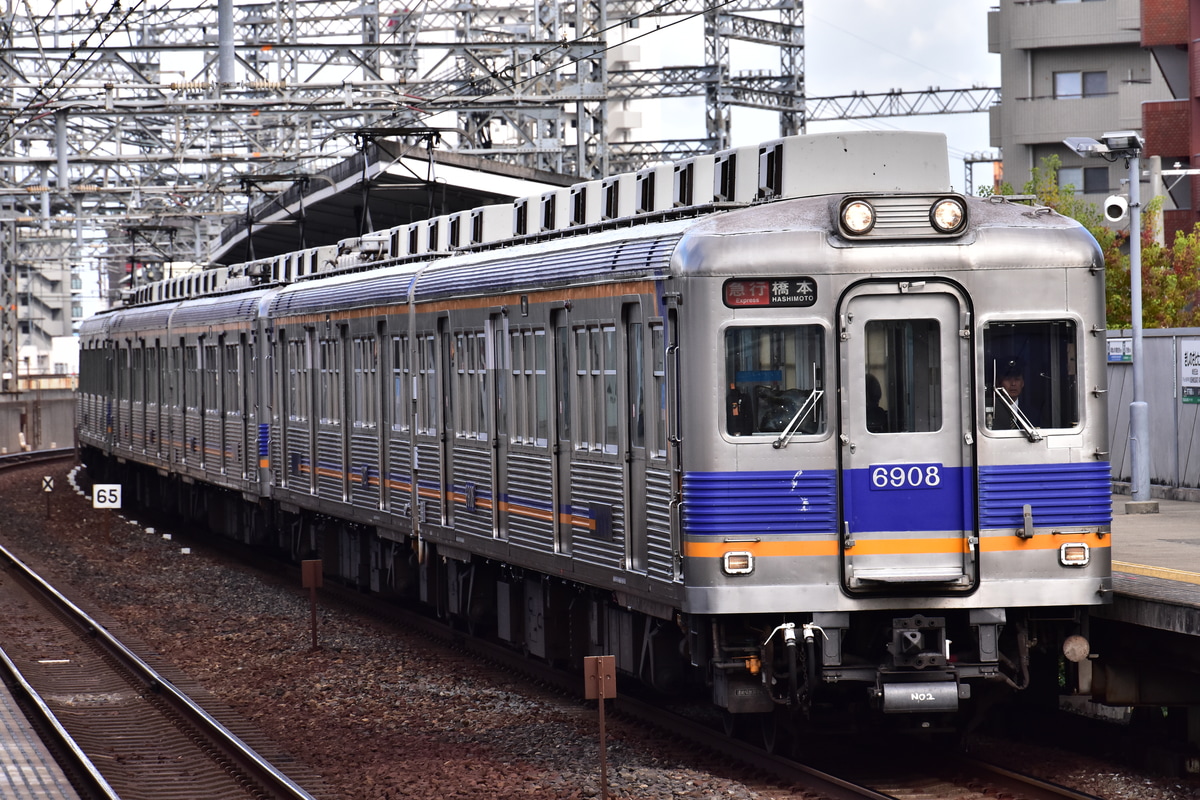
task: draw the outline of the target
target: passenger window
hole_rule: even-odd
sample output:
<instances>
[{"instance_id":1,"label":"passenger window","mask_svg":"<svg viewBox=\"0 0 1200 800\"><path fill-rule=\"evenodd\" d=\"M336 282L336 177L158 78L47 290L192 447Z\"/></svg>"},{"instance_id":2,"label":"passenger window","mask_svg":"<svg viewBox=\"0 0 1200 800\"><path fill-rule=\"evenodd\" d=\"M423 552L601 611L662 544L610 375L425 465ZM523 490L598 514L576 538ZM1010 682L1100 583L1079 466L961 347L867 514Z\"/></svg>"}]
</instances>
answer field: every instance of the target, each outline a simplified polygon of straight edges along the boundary
<instances>
[{"instance_id":1,"label":"passenger window","mask_svg":"<svg viewBox=\"0 0 1200 800\"><path fill-rule=\"evenodd\" d=\"M823 393L823 329L816 325L792 326L761 326L729 328L725 332L725 424L728 435L777 434L790 427L800 434L817 434L825 429Z\"/></svg>"},{"instance_id":2,"label":"passenger window","mask_svg":"<svg viewBox=\"0 0 1200 800\"><path fill-rule=\"evenodd\" d=\"M938 321L930 319L902 319L898 320L871 320L865 325L866 348L866 383L864 395L868 431L878 433L922 432L937 431L942 427L940 329ZM878 384L879 402L873 407L871 401L875 394L871 383Z\"/></svg>"},{"instance_id":3,"label":"passenger window","mask_svg":"<svg viewBox=\"0 0 1200 800\"><path fill-rule=\"evenodd\" d=\"M1067 320L1026 322L990 323L984 327L985 380L984 413L985 426L993 430L1013 430L1023 428L1022 421L1035 428L1070 428L1079 424L1077 347L1075 322Z\"/></svg>"},{"instance_id":4,"label":"passenger window","mask_svg":"<svg viewBox=\"0 0 1200 800\"><path fill-rule=\"evenodd\" d=\"M392 341L392 429L398 431L406 431L410 430L411 396L412 378L407 336L393 336Z\"/></svg>"}]
</instances>

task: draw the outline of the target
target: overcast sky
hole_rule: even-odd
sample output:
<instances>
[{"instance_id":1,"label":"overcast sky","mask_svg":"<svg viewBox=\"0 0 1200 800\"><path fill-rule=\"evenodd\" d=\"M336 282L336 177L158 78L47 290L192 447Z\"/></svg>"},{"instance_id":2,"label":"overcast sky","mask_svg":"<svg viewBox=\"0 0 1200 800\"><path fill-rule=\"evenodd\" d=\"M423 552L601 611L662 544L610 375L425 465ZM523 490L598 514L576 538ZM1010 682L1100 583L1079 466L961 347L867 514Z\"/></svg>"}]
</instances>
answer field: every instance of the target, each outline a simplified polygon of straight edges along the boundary
<instances>
[{"instance_id":1,"label":"overcast sky","mask_svg":"<svg viewBox=\"0 0 1200 800\"><path fill-rule=\"evenodd\" d=\"M805 4L807 97L839 95L859 91L870 93L899 89L909 91L938 87L945 89L1000 85L999 56L987 52L987 13L997 0L808 0ZM951 161L951 181L960 191L965 181L961 157L966 153L989 150L988 114L977 113L808 124L808 132L854 129L885 129L932 130L947 133ZM694 64L703 63L703 29L683 25L640 40L643 61L648 67L660 54L665 63ZM735 109L731 134L735 145L758 143L775 135L778 127L773 114ZM736 43L731 50L732 72L755 68L780 69L772 51ZM671 136L671 121L683 121L694 132L697 121L703 131L703 101L675 101L662 106L686 104L685 109L664 111L663 127ZM975 186L990 183L991 166L976 166ZM664 34L672 40L667 47L658 41Z\"/></svg>"}]
</instances>

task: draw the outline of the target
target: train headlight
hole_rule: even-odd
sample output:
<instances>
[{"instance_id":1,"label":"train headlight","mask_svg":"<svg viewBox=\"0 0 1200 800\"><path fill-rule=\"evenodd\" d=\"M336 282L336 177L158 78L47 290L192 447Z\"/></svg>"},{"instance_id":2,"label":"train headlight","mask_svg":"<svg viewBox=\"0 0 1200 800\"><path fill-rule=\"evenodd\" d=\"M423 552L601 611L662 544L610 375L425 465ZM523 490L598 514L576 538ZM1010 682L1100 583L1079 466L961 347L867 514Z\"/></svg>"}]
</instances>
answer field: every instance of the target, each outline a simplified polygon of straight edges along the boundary
<instances>
[{"instance_id":1,"label":"train headlight","mask_svg":"<svg viewBox=\"0 0 1200 800\"><path fill-rule=\"evenodd\" d=\"M1059 560L1061 565L1066 566L1086 566L1090 560L1090 547L1085 543L1066 543L1060 546L1059 553Z\"/></svg>"},{"instance_id":2,"label":"train headlight","mask_svg":"<svg viewBox=\"0 0 1200 800\"><path fill-rule=\"evenodd\" d=\"M871 230L875 223L876 218L875 209L867 202L863 200L854 200L844 206L841 213L842 223L847 232L857 235L865 234Z\"/></svg>"},{"instance_id":3,"label":"train headlight","mask_svg":"<svg viewBox=\"0 0 1200 800\"><path fill-rule=\"evenodd\" d=\"M954 198L944 198L937 201L932 207L930 213L930 221L934 228L940 232L947 234L957 232L963 225L965 221L965 208L961 200Z\"/></svg>"},{"instance_id":4,"label":"train headlight","mask_svg":"<svg viewBox=\"0 0 1200 800\"><path fill-rule=\"evenodd\" d=\"M728 552L724 554L722 563L723 571L727 574L735 575L740 574L748 574L754 571L754 559L752 553L741 551L735 552Z\"/></svg>"}]
</instances>

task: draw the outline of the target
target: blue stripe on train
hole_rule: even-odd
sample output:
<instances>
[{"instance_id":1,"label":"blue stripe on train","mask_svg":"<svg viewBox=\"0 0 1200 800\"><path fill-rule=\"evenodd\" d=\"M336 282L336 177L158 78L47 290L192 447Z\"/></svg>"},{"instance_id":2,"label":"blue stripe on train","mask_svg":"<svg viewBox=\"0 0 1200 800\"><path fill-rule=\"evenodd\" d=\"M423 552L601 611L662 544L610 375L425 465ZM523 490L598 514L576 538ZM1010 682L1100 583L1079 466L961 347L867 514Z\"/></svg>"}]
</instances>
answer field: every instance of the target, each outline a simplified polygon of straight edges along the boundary
<instances>
[{"instance_id":1,"label":"blue stripe on train","mask_svg":"<svg viewBox=\"0 0 1200 800\"><path fill-rule=\"evenodd\" d=\"M836 473L830 469L792 472L690 472L684 474L683 533L690 536L734 536L830 533L838 530ZM978 470L979 528L1017 527L1023 524L1023 505L1031 504L1035 526L1081 526L1111 524L1111 484L1109 463L984 466ZM870 469L847 471L847 516L852 532L893 531L973 530L969 468L942 469L937 488L874 488Z\"/></svg>"},{"instance_id":2,"label":"blue stripe on train","mask_svg":"<svg viewBox=\"0 0 1200 800\"><path fill-rule=\"evenodd\" d=\"M1111 465L1106 462L1024 465L981 467L979 471L980 528L1017 527L1023 525L1023 504L1031 505L1034 525L1040 526L1075 526L1112 524Z\"/></svg>"},{"instance_id":3,"label":"blue stripe on train","mask_svg":"<svg viewBox=\"0 0 1200 800\"><path fill-rule=\"evenodd\" d=\"M683 531L687 536L744 536L766 534L827 534L837 530L836 473L830 469L789 472L688 472L683 477L684 500L682 511Z\"/></svg>"},{"instance_id":4,"label":"blue stripe on train","mask_svg":"<svg viewBox=\"0 0 1200 800\"><path fill-rule=\"evenodd\" d=\"M883 464L865 469L845 470L846 485L843 512L851 533L886 531L914 532L974 530L969 468L949 468L939 464ZM899 481L891 473L892 469L899 470Z\"/></svg>"}]
</instances>

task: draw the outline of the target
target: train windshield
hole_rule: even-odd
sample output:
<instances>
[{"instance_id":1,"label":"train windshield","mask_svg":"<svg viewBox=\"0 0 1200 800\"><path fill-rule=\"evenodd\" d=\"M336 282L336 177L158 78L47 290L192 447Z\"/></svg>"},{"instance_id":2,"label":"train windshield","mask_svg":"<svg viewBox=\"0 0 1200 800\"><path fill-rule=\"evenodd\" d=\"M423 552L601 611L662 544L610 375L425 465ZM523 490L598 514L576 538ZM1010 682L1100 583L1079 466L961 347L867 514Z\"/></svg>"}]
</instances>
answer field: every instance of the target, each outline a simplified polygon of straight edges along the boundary
<instances>
[{"instance_id":1,"label":"train windshield","mask_svg":"<svg viewBox=\"0 0 1200 800\"><path fill-rule=\"evenodd\" d=\"M822 397L823 373L824 330L818 325L796 325L792 326L757 326L728 328L725 333L726 430L729 435L779 434L789 429L797 436L824 432L826 419Z\"/></svg>"},{"instance_id":2,"label":"train windshield","mask_svg":"<svg viewBox=\"0 0 1200 800\"><path fill-rule=\"evenodd\" d=\"M984 329L985 377L985 423L990 430L1014 430L1026 428L1025 422L1034 428L1072 428L1079 424L1078 371L1075 323L1071 320L989 323Z\"/></svg>"}]
</instances>

